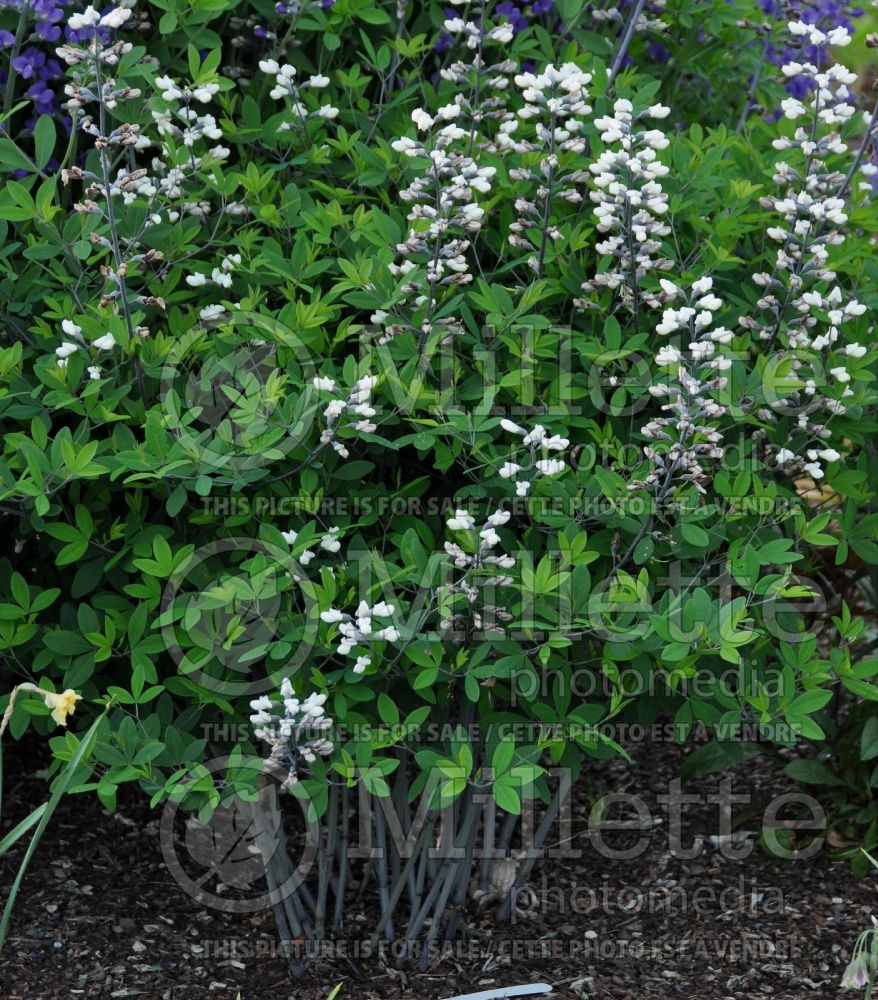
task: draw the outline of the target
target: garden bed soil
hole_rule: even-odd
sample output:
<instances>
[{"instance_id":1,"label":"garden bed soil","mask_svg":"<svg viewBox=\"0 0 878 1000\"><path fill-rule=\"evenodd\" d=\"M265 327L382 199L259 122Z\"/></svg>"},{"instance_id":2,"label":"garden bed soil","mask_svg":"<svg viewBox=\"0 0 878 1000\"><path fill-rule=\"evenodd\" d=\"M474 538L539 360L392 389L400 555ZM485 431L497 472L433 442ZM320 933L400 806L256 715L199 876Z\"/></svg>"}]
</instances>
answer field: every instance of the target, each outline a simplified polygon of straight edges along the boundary
<instances>
[{"instance_id":1,"label":"garden bed soil","mask_svg":"<svg viewBox=\"0 0 878 1000\"><path fill-rule=\"evenodd\" d=\"M717 805L705 801L730 776L736 794L747 793L752 801L733 810L736 841L760 822L763 803L791 788L770 759L758 757L725 773L686 782L685 790L702 798L683 809L681 843L688 847L699 837L703 847L694 859L678 858L669 850L666 813L655 798L675 775L687 750L668 743L630 744L631 761L596 762L576 788L573 830L580 829L601 789L638 794L656 818L646 850L630 860L610 860L586 846L581 857L539 861L513 926L491 926L495 908L469 904L466 941L422 971L385 964L377 957L321 958L300 982L290 977L287 960L277 951L271 914L233 916L202 907L183 893L166 868L159 842L160 814L131 788L111 815L90 795L67 797L52 820L24 881L0 965L0 995L8 1000L141 997L158 1000L276 1000L324 1000L335 984L344 983L339 997L354 1000L432 1000L490 988L541 981L553 985L552 997L597 1000L768 998L779 1000L840 997L840 979L854 940L878 909L875 878L854 878L846 864L821 855L795 863L771 858L756 845L746 860L731 859L710 838L718 832ZM44 747L30 740L6 744L3 833L47 794L39 768ZM367 939L379 911L368 901L360 914L350 907L348 956L356 940ZM4 891L13 880L22 852L22 845L0 860ZM643 829L619 834L643 836Z\"/></svg>"}]
</instances>

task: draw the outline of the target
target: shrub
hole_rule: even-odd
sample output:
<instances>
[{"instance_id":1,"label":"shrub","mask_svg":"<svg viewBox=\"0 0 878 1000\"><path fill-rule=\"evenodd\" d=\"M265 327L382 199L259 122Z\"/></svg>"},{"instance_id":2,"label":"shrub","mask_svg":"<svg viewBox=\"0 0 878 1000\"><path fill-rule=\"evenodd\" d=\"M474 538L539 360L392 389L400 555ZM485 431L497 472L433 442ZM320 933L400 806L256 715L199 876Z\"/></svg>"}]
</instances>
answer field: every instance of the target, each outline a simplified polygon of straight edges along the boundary
<instances>
[{"instance_id":1,"label":"shrub","mask_svg":"<svg viewBox=\"0 0 878 1000\"><path fill-rule=\"evenodd\" d=\"M379 6L352 3L284 5L267 30L268 6L165 5L156 30L147 12L67 13L65 105L75 124L66 143L50 117L0 141L0 164L20 174L0 192L2 322L3 505L11 533L0 632L10 682L82 693L77 715L110 704L80 784L112 809L120 783L135 782L150 798L210 817L235 803L270 841L278 837L256 802L270 780L306 803L317 859L313 877L291 891L292 863L277 853L266 868L283 939L317 939L339 928L354 875L345 850L355 811L387 855L364 864L383 911L374 933L393 937L402 912L407 944L456 932L480 839L508 849L520 815L541 801L535 847L540 847L585 761L620 751L610 724L671 718L678 740L699 725L716 735L695 766L824 735L815 717L838 688L875 701L878 661L858 658L856 621L825 585L827 566L877 561L869 406L873 399L876 210L871 189L875 116L853 96L854 74L826 55L848 44L844 27L822 32L806 17L768 35L799 55L774 79L760 27L730 72L756 90L730 107L725 77L740 4L683 5L678 13L532 4L518 31L500 7ZM477 891L504 915L534 860L481 864ZM43 702L20 698L9 728L49 730ZM706 89L682 57L700 44L694 11L717 44L705 57ZM461 856L434 861L427 851L437 828L462 843ZM356 791L393 803L414 853L404 852L387 816ZM71 730L50 740L59 763L75 755L78 739ZM676 54L665 64L649 46L657 30Z\"/></svg>"}]
</instances>

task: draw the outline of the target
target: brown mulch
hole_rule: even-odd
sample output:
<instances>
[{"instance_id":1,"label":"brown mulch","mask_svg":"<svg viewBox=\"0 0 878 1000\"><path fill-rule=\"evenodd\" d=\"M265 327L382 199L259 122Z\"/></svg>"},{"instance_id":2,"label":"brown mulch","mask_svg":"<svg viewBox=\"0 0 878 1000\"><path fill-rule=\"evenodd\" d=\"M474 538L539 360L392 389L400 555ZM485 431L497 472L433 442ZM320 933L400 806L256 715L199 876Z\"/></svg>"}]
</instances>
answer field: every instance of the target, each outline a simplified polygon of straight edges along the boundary
<instances>
[{"instance_id":1,"label":"brown mulch","mask_svg":"<svg viewBox=\"0 0 878 1000\"><path fill-rule=\"evenodd\" d=\"M301 981L294 980L276 948L271 915L231 916L201 907L182 892L165 867L159 841L159 814L132 788L111 816L89 795L70 796L55 815L26 876L0 966L0 995L7 1000L141 997L158 1000L277 1000L324 1000L336 983L344 983L339 997L354 1000L434 1000L483 989L542 981L554 986L552 997L588 1000L772 998L778 1000L839 997L839 983L852 943L878 909L875 878L856 879L846 865L820 854L806 861L779 861L756 845L742 861L728 857L710 838L718 833L718 806L704 800L730 775L735 793L747 793L753 801L732 807L736 839L760 827L763 804L791 788L770 760L758 757L725 773L688 781L683 790L702 799L684 807L681 842L685 850L702 841L693 858L681 858L669 849L667 812L655 800L675 774L686 751L668 742L629 745L634 761L595 762L576 790L572 831L582 857L549 858L538 863L513 925L492 927L493 908L469 907L466 939L424 971L382 963L380 956L319 960ZM631 860L611 860L598 854L581 835L590 808L603 791L625 791L640 796L657 819L651 829L607 832L607 842L619 848L645 834L648 848ZM46 784L38 775L41 747L27 740L25 745L6 744L2 834L46 796ZM349 906L348 955L369 933L374 904L361 914ZM0 860L0 893L12 882L23 851L18 848Z\"/></svg>"}]
</instances>

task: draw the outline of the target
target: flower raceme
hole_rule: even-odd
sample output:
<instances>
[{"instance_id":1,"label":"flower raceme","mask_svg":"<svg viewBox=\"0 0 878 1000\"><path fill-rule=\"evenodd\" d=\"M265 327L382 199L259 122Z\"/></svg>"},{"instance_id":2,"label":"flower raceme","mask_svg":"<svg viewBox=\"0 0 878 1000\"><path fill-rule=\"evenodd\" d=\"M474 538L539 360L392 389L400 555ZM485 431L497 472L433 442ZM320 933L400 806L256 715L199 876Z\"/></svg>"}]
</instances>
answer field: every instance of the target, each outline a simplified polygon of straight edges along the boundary
<instances>
[{"instance_id":1,"label":"flower raceme","mask_svg":"<svg viewBox=\"0 0 878 1000\"><path fill-rule=\"evenodd\" d=\"M512 119L501 124L497 139L497 150L525 164L510 168L510 176L515 180L526 181L535 188L531 197L518 197L515 204L518 217L510 226L509 244L532 252L527 264L539 277L543 272L548 246L561 240L561 232L553 220L553 206L559 202L577 206L583 199L577 187L585 177L581 170L561 168L563 163L584 153L586 146L584 135L585 117L593 110L587 102L587 88L593 76L569 61L558 68L551 64L538 74L530 72L515 75L515 82L525 102L518 112L518 120ZM528 127L531 137L517 134L520 123ZM527 163L531 153L539 154L532 166Z\"/></svg>"},{"instance_id":2,"label":"flower raceme","mask_svg":"<svg viewBox=\"0 0 878 1000\"><path fill-rule=\"evenodd\" d=\"M340 536L342 529L336 526L332 526L319 538L318 549L333 554L338 553L341 548ZM298 554L297 559L302 566L308 566L318 554L311 549L305 549ZM296 544L299 532L291 529L281 532L284 541L292 547Z\"/></svg>"},{"instance_id":3,"label":"flower raceme","mask_svg":"<svg viewBox=\"0 0 878 1000\"><path fill-rule=\"evenodd\" d=\"M98 217L99 227L89 235L92 245L107 252L111 260L101 268L106 286L101 297L101 309L125 320L129 343L150 334L146 326L136 326L135 310L145 306L164 308L164 301L156 296L137 294L132 276L145 265L159 264L164 252L149 245L147 232L158 225L177 222L185 214L207 219L211 208L203 201L186 198L186 189L197 173L228 158L229 148L217 145L204 148L202 144L222 139L222 131L210 112L199 113L191 105L209 103L220 90L220 83L205 80L190 86L166 74L155 77L156 96L149 102L154 134L148 134L138 124L124 123L112 128L110 113L142 95L140 89L120 84L110 75L132 48L131 42L113 40L112 32L126 24L132 11L124 6L101 15L92 7L70 16L67 23L77 39L59 47L58 54L74 71L65 91L74 126L94 139L100 170L76 166L61 171L62 183L85 182L85 198L73 206L78 214ZM227 291L232 285L231 271L241 262L240 254L227 254L209 277L196 270L186 278L191 288L209 282ZM71 321L70 330L63 326L68 338L55 351L58 369L64 373L70 357L86 347L79 325ZM118 202L124 207L144 205L147 209L134 239L122 237ZM204 323L219 319L226 313L225 304L217 303L198 306L198 316ZM112 350L118 341L109 331L94 340L91 347L102 352ZM136 154L151 149L159 149L148 167L135 164ZM223 214L240 215L247 211L232 201L223 204ZM102 367L93 363L85 368L91 381L103 378ZM132 152L124 157L117 155L125 147Z\"/></svg>"},{"instance_id":4,"label":"flower raceme","mask_svg":"<svg viewBox=\"0 0 878 1000\"><path fill-rule=\"evenodd\" d=\"M632 484L630 488L653 488L665 495L675 483L690 482L702 495L707 492L704 462L722 459L722 435L717 423L727 410L715 397L728 383L724 373L733 363L721 350L732 341L732 333L723 326L713 327L714 313L721 308L723 302L713 292L713 279L706 276L692 283L688 295L666 279L661 279L661 287L668 301L682 300L682 305L665 307L656 331L662 337L675 337L685 345L664 344L655 355L655 366L667 373L666 379L650 386L650 394L664 401L660 409L669 415L654 418L642 428L643 435L657 444L646 446L643 451L654 467L646 480Z\"/></svg>"},{"instance_id":5,"label":"flower raceme","mask_svg":"<svg viewBox=\"0 0 878 1000\"><path fill-rule=\"evenodd\" d=\"M662 239L672 231L663 218L668 210L668 201L660 181L670 170L658 158L658 152L669 146L669 141L659 129L636 127L646 119L665 119L671 109L658 103L636 114L632 102L626 99L617 99L613 107L613 114L597 119L594 123L600 131L604 150L589 169L594 176L595 189L590 196L595 205L598 232L609 234L595 246L599 254L611 259L610 269L601 271L582 285L583 292L589 293L602 287L617 291L625 307L636 313L643 299L655 307L662 300L641 291L642 280L650 272L671 270L674 263L663 254ZM584 307L589 304L580 300L579 304Z\"/></svg>"},{"instance_id":6,"label":"flower raceme","mask_svg":"<svg viewBox=\"0 0 878 1000\"><path fill-rule=\"evenodd\" d=\"M567 470L567 463L557 456L569 448L570 440L557 434L550 435L543 425L537 424L529 430L504 417L499 424L504 430L521 438L522 445L527 449L529 454L527 460L517 461L518 455L515 450L497 471L502 479L511 481L515 485L517 497L524 497L530 492L533 478L554 476Z\"/></svg>"},{"instance_id":7,"label":"flower raceme","mask_svg":"<svg viewBox=\"0 0 878 1000\"><path fill-rule=\"evenodd\" d=\"M516 29L512 5L501 3L493 6L487 2L452 0L456 8L445 12L450 15L443 24L444 31L437 46L438 50L453 49L454 54L449 63L440 67L440 79L455 85L454 103L459 109L459 123L467 130L467 150L492 148L495 127L512 117L506 106L506 95L510 85L510 77L518 68L517 62L506 56L505 48L514 36Z\"/></svg>"},{"instance_id":8,"label":"flower raceme","mask_svg":"<svg viewBox=\"0 0 878 1000\"><path fill-rule=\"evenodd\" d=\"M505 569L511 569L515 564L515 558L502 552L498 554L494 551L502 543L496 529L509 521L511 514L507 511L499 510L488 516L483 527L477 532L477 540L474 552L468 552L455 542L445 542L445 550L458 569L477 569L487 566L494 566ZM477 524L474 517L465 510L456 510L454 515L447 520L448 529L457 533L464 533L468 535L477 531Z\"/></svg>"},{"instance_id":9,"label":"flower raceme","mask_svg":"<svg viewBox=\"0 0 878 1000\"><path fill-rule=\"evenodd\" d=\"M472 282L467 255L472 239L481 229L485 212L478 202L478 196L489 194L496 167L480 166L465 149L469 144L469 132L456 122L461 105L448 103L431 116L422 109L416 109L410 114L418 137L401 137L391 143L393 150L417 161L419 169L409 185L400 191L401 200L412 205L407 217L411 227L405 242L396 246L399 262L391 265L391 275L402 279L403 302L391 313L382 311L374 317L385 325L385 334L379 341L386 342L403 329L417 330L421 344L432 329L441 293ZM454 318L446 317L439 321L442 328L453 329L456 325Z\"/></svg>"},{"instance_id":10,"label":"flower raceme","mask_svg":"<svg viewBox=\"0 0 878 1000\"><path fill-rule=\"evenodd\" d=\"M62 333L73 339L64 341L55 350L57 368L62 370L66 368L69 358L82 349L87 350L88 348L82 334L82 328L71 320L62 320ZM91 348L98 351L110 351L117 345L112 333L108 332L92 340ZM102 377L102 371L99 365L94 364L87 367L90 379L97 380Z\"/></svg>"},{"instance_id":11,"label":"flower raceme","mask_svg":"<svg viewBox=\"0 0 878 1000\"><path fill-rule=\"evenodd\" d=\"M484 594L493 592L493 588L506 586L513 583L513 577L505 574L496 575L495 570L512 570L516 564L516 557L503 551L501 538L497 529L507 524L511 517L511 512L499 509L487 516L481 529L472 514L464 509L458 509L447 519L446 527L457 536L457 540L444 542L445 551L455 569L463 571L460 577L442 584L438 589L439 594L453 603L456 595L463 595L465 614L455 613L452 605L445 606L439 622L439 629L445 635L474 628L481 631L487 623L483 616L484 612L489 612L491 624L511 618L507 609L484 603L481 598Z\"/></svg>"},{"instance_id":12,"label":"flower raceme","mask_svg":"<svg viewBox=\"0 0 878 1000\"><path fill-rule=\"evenodd\" d=\"M362 652L363 647L370 648L373 642L397 642L400 637L399 631L391 624L376 623L374 619L391 619L395 612L395 606L381 601L371 606L365 601L361 601L353 616L334 608L321 612L320 617L325 623L337 625L340 636L336 652L341 656L349 656L356 653L357 658L352 669L355 674L362 674L372 662L372 658Z\"/></svg>"},{"instance_id":13,"label":"flower raceme","mask_svg":"<svg viewBox=\"0 0 878 1000\"><path fill-rule=\"evenodd\" d=\"M296 83L297 69L289 63L280 64L274 59L266 59L259 62L259 67L262 72L275 78L275 84L268 95L275 100L284 100L291 114L290 120L281 123L278 131L297 131L303 140L310 140L308 121L312 119L332 120L338 116L339 110L330 104L316 105L304 95L327 88L331 80L323 74L313 74L300 83Z\"/></svg>"},{"instance_id":14,"label":"flower raceme","mask_svg":"<svg viewBox=\"0 0 878 1000\"><path fill-rule=\"evenodd\" d=\"M862 187L871 192L868 168L862 169L862 153L852 154L848 133L857 116L850 89L857 76L836 58L826 69L804 58L783 64L783 76L807 81L806 94L782 101L785 118L797 123L792 136L780 135L772 145L786 157L775 165L774 182L784 188L782 195L762 198L762 205L777 213L778 221L767 229L768 238L778 245L773 271L754 273L753 280L761 291L756 314L739 317L739 326L761 342L793 351L791 366L802 387L760 409L758 415L768 427L794 415L794 427L781 446L768 446L776 466L790 476L806 474L815 480L825 477L825 462L838 461L842 452L826 445L832 435L830 419L846 412L848 399L854 396L848 364L866 354L858 343L842 344L842 328L864 314L867 307L839 284L829 259L831 248L843 245L849 213L848 194L858 166L867 178ZM805 21L791 21L788 27L793 43L805 43L814 51L848 46L851 39L844 25L825 31ZM873 144L875 120L866 116L866 133L858 138L861 152Z\"/></svg>"},{"instance_id":15,"label":"flower raceme","mask_svg":"<svg viewBox=\"0 0 878 1000\"><path fill-rule=\"evenodd\" d=\"M314 388L319 391L331 393L335 398L325 407L323 415L326 425L320 436L320 444L325 447L328 443L340 457L346 459L350 456L346 446L337 436L342 426L340 421L343 416L356 418L348 420L344 426L353 434L370 433L376 431L377 425L371 420L378 413L372 404L372 395L379 378L373 375L364 375L356 380L352 388L342 395L334 379L322 376L315 377L312 382Z\"/></svg>"},{"instance_id":16,"label":"flower raceme","mask_svg":"<svg viewBox=\"0 0 878 1000\"><path fill-rule=\"evenodd\" d=\"M269 764L283 769L288 773L281 787L286 791L298 782L300 770L314 763L318 757L328 757L332 752L335 744L326 737L334 721L326 715L324 706L328 695L314 692L301 699L296 697L290 679L285 677L281 684L279 700L264 695L250 702L251 712L250 720L256 738L266 743L270 747Z\"/></svg>"}]
</instances>

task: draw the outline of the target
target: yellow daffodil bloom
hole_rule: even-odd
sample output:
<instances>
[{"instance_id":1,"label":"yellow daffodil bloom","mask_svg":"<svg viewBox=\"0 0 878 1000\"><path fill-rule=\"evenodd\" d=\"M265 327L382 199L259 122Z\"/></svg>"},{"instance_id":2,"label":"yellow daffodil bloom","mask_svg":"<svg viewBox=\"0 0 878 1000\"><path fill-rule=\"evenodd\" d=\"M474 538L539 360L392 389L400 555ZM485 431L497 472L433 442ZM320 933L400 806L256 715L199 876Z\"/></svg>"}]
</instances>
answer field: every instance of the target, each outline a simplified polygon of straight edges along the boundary
<instances>
[{"instance_id":1,"label":"yellow daffodil bloom","mask_svg":"<svg viewBox=\"0 0 878 1000\"><path fill-rule=\"evenodd\" d=\"M59 693L47 691L29 682L25 682L13 688L7 707L0 722L0 736L2 736L11 717L16 697L19 691L30 691L43 696L45 705L52 710L51 715L56 724L67 726L67 717L75 712L76 702L83 697L77 694L71 688Z\"/></svg>"},{"instance_id":2,"label":"yellow daffodil bloom","mask_svg":"<svg viewBox=\"0 0 878 1000\"><path fill-rule=\"evenodd\" d=\"M56 723L63 726L67 726L67 716L74 713L77 700L81 699L80 695L76 694L71 688L59 693L45 692L44 697L46 706L52 709L52 717Z\"/></svg>"}]
</instances>

